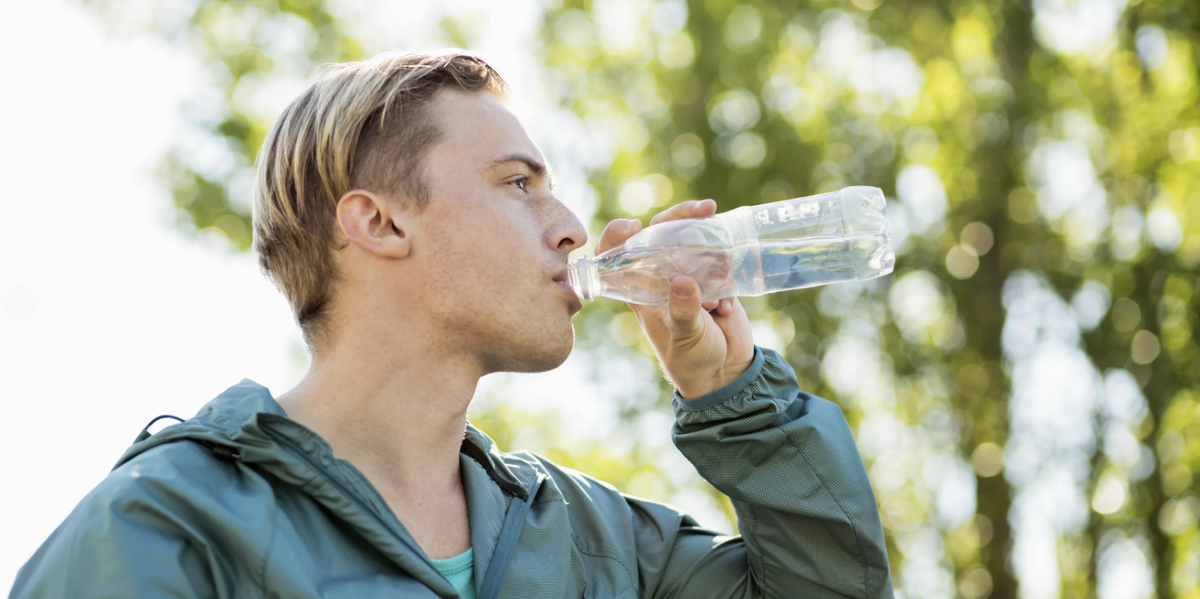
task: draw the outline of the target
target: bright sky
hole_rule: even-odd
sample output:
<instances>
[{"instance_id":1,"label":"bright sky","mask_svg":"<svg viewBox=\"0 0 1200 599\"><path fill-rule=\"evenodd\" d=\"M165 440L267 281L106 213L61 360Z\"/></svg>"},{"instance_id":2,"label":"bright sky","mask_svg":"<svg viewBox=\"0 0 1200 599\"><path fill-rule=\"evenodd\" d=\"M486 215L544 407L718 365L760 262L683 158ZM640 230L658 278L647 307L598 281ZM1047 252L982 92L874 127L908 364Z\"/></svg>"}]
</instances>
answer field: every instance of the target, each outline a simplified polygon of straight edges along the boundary
<instances>
[{"instance_id":1,"label":"bright sky","mask_svg":"<svg viewBox=\"0 0 1200 599\"><path fill-rule=\"evenodd\" d=\"M0 56L7 57L5 93L0 98L0 178L6 182L0 257L0 398L8 412L0 421L0 477L7 492L0 494L0 594L6 597L19 568L88 491L99 482L145 424L160 413L189 417L211 398L243 378L250 378L279 393L298 381L307 365L303 346L285 301L259 272L252 256L230 254L219 239L190 240L173 228L169 197L152 178L154 169L179 124L179 104L200 80L190 59L151 42L122 40L106 36L92 16L60 0L23 3L21 27L7 27L0 39ZM580 428L578 437L594 439L612 429L614 407L584 381L583 355L576 353L561 369L541 375L497 375L483 380L479 392L518 397L519 404L557 412ZM526 67L514 42L480 49L504 72L520 98ZM676 504L718 527L723 518L706 496L693 494L677 498ZM584 188L583 179L560 171L566 190ZM567 202L586 221L589 204ZM513 106L526 120L536 107ZM496 26L510 40L521 31ZM530 123L531 135L541 142L538 124ZM670 418L659 432L666 442Z\"/></svg>"},{"instance_id":2,"label":"bright sky","mask_svg":"<svg viewBox=\"0 0 1200 599\"><path fill-rule=\"evenodd\" d=\"M170 228L169 199L150 176L173 128L178 102L188 88L189 61L146 43L107 41L89 16L58 1L22 4L22 28L9 28L0 39L0 55L6 56L6 91L0 103L5 138L0 148L0 179L6 181L0 267L0 391L7 413L0 423L0 475L7 491L0 496L0 594L6 595L18 568L91 487L98 483L150 417L167 413L189 416L220 391L247 376L277 390L299 379L305 360L285 302L258 272L252 258L222 253L219 244L190 242Z\"/></svg>"}]
</instances>

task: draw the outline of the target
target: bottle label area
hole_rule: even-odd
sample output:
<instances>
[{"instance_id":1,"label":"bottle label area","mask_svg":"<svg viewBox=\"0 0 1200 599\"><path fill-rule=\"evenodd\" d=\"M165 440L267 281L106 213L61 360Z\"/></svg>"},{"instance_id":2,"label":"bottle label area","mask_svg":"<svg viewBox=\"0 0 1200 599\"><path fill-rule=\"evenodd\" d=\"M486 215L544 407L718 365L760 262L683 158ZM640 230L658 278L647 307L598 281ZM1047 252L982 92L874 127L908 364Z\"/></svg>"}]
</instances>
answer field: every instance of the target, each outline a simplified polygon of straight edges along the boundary
<instances>
[{"instance_id":1,"label":"bottle label area","mask_svg":"<svg viewBox=\"0 0 1200 599\"><path fill-rule=\"evenodd\" d=\"M760 227L799 221L803 219L809 219L818 217L821 211L820 202L813 198L807 198L788 203L784 203L775 207L775 219L772 220L771 207L755 209L755 224Z\"/></svg>"}]
</instances>

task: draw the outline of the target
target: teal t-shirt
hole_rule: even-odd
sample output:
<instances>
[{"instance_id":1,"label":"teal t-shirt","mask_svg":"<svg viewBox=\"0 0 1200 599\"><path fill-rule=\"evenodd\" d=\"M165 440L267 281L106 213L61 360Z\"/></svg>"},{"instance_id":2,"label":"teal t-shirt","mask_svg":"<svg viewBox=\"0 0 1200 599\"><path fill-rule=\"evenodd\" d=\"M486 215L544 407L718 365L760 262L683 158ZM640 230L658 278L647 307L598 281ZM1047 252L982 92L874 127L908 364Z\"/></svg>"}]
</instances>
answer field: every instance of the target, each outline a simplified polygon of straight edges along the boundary
<instances>
[{"instance_id":1,"label":"teal t-shirt","mask_svg":"<svg viewBox=\"0 0 1200 599\"><path fill-rule=\"evenodd\" d=\"M476 599L473 569L473 552L470 547L467 551L457 556L442 560L431 560L435 567L458 591L464 599Z\"/></svg>"}]
</instances>

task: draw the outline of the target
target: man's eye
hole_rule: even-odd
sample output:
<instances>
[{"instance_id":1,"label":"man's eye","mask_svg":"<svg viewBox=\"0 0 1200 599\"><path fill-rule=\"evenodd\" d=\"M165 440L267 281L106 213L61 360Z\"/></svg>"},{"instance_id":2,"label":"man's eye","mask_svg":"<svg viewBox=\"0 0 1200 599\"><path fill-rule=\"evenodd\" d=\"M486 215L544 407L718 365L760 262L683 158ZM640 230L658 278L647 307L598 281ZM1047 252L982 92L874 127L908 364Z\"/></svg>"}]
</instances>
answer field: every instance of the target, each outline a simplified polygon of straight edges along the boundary
<instances>
[{"instance_id":1,"label":"man's eye","mask_svg":"<svg viewBox=\"0 0 1200 599\"><path fill-rule=\"evenodd\" d=\"M511 182L511 184L517 186L520 190L527 191L528 179L524 178L520 178Z\"/></svg>"}]
</instances>

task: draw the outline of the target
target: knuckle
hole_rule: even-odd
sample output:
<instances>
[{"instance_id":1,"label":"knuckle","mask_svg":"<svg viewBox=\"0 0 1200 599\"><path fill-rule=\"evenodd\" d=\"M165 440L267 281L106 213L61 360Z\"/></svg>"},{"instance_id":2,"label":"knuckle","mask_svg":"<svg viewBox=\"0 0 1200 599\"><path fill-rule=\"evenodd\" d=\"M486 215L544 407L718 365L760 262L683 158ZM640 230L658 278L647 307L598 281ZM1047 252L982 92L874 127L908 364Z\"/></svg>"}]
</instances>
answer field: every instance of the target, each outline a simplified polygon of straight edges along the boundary
<instances>
[{"instance_id":1,"label":"knuckle","mask_svg":"<svg viewBox=\"0 0 1200 599\"><path fill-rule=\"evenodd\" d=\"M680 204L656 214L651 220L651 224L655 224L666 221L676 219L681 211L682 208L687 206L684 204Z\"/></svg>"}]
</instances>

